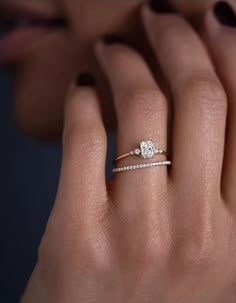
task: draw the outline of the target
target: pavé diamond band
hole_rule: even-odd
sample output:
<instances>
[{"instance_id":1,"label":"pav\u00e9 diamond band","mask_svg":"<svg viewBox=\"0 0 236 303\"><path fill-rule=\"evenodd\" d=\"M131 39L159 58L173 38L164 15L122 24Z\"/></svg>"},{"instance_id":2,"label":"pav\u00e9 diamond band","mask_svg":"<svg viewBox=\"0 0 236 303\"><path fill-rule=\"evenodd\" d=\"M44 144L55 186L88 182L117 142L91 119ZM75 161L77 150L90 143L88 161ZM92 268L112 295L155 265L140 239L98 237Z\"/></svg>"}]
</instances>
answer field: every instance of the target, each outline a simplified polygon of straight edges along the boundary
<instances>
[{"instance_id":1,"label":"pav\u00e9 diamond band","mask_svg":"<svg viewBox=\"0 0 236 303\"><path fill-rule=\"evenodd\" d=\"M139 148L137 148L134 150L119 156L115 158L114 162L116 162L129 156L136 156L140 157L144 159L150 159L154 158L157 154L160 154L167 155L167 152L163 150L156 148L156 144L152 141L151 140L149 141L141 141L139 144Z\"/></svg>"},{"instance_id":2,"label":"pav\u00e9 diamond band","mask_svg":"<svg viewBox=\"0 0 236 303\"><path fill-rule=\"evenodd\" d=\"M130 171L132 170L148 168L153 167L162 166L166 166L171 165L171 161L161 161L157 162L149 163L134 165L126 166L118 168L115 168L111 171L114 173L122 172L126 171Z\"/></svg>"}]
</instances>

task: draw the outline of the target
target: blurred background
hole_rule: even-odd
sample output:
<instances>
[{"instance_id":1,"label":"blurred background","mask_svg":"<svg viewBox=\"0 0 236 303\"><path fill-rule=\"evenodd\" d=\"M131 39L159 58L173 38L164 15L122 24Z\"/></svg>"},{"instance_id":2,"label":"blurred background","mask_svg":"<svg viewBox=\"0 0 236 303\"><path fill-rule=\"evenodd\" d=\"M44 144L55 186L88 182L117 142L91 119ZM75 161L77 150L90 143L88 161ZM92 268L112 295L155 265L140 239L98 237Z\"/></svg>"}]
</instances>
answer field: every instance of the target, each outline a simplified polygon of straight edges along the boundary
<instances>
[{"instance_id":1,"label":"blurred background","mask_svg":"<svg viewBox=\"0 0 236 303\"><path fill-rule=\"evenodd\" d=\"M0 175L1 184L0 189L0 212L1 216L0 223L1 242L0 259L0 273L1 277L0 290L0 303L14 303L19 302L24 290L26 284L33 269L37 256L37 249L55 198L61 159L61 150L60 146L41 145L27 138L16 128L12 111L13 94L12 93L12 80L9 74L0 71L0 100L1 106L0 115L0 130L1 134L0 153L1 164Z\"/></svg>"}]
</instances>

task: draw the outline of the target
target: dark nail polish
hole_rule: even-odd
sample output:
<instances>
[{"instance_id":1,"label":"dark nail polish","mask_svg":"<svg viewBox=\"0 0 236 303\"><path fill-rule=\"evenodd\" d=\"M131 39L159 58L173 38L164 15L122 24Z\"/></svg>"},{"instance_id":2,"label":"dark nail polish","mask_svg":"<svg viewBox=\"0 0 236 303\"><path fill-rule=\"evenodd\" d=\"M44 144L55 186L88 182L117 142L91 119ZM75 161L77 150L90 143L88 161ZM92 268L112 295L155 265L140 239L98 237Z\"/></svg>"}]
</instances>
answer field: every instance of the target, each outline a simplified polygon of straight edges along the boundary
<instances>
[{"instance_id":1,"label":"dark nail polish","mask_svg":"<svg viewBox=\"0 0 236 303\"><path fill-rule=\"evenodd\" d=\"M159 13L174 13L176 12L172 5L169 2L169 0L150 0L149 4L152 11Z\"/></svg>"},{"instance_id":2,"label":"dark nail polish","mask_svg":"<svg viewBox=\"0 0 236 303\"><path fill-rule=\"evenodd\" d=\"M117 43L128 44L128 41L123 37L116 35L108 35L103 38L104 43L109 44L113 44Z\"/></svg>"},{"instance_id":3,"label":"dark nail polish","mask_svg":"<svg viewBox=\"0 0 236 303\"><path fill-rule=\"evenodd\" d=\"M79 86L95 86L96 84L96 83L95 79L92 74L88 73L83 73L79 75L76 83Z\"/></svg>"},{"instance_id":4,"label":"dark nail polish","mask_svg":"<svg viewBox=\"0 0 236 303\"><path fill-rule=\"evenodd\" d=\"M220 23L226 26L235 27L236 27L236 13L233 9L229 4L229 3L221 1L216 4L214 8L214 12L217 19Z\"/></svg>"}]
</instances>

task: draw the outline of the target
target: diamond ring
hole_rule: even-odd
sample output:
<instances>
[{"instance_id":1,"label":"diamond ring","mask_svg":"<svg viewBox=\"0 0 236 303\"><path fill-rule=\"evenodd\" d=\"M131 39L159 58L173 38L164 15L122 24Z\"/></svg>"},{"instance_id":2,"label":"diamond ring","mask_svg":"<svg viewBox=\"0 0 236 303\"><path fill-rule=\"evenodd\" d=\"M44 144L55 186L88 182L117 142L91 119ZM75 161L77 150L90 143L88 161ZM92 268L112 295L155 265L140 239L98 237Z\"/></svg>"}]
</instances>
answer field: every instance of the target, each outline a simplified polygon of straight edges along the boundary
<instances>
[{"instance_id":1,"label":"diamond ring","mask_svg":"<svg viewBox=\"0 0 236 303\"><path fill-rule=\"evenodd\" d=\"M141 141L139 144L139 148L137 148L129 152L119 156L115 158L114 162L116 162L129 156L136 156L140 157L144 159L149 159L156 158L154 157L158 154L168 155L169 154L165 151L161 149L156 148L156 144L152 141L151 140L149 141Z\"/></svg>"}]
</instances>

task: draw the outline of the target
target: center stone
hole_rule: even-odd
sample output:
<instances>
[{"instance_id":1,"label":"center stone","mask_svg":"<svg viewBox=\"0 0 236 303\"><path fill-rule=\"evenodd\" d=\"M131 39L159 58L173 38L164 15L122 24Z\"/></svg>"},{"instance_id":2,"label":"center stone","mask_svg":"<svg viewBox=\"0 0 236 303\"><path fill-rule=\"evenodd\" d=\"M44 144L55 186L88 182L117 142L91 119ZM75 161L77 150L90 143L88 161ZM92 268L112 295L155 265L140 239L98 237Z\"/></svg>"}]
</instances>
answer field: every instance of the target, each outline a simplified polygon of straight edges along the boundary
<instances>
[{"instance_id":1,"label":"center stone","mask_svg":"<svg viewBox=\"0 0 236 303\"><path fill-rule=\"evenodd\" d=\"M140 146L141 154L142 158L146 159L150 159L155 157L156 153L156 147L154 142L152 141L142 141L140 142Z\"/></svg>"}]
</instances>

